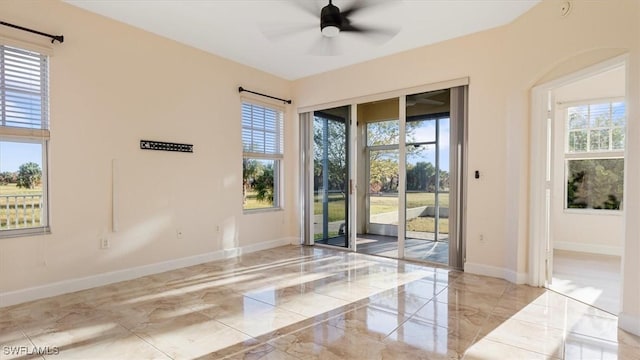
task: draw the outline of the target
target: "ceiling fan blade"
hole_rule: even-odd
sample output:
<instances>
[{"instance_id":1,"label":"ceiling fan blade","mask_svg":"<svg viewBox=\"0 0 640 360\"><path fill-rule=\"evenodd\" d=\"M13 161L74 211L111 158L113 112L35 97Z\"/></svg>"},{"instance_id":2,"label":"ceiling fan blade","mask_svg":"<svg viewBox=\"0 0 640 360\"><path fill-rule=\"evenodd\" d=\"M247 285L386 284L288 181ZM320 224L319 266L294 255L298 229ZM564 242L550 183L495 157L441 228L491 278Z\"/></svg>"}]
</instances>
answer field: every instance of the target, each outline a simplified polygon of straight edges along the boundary
<instances>
[{"instance_id":1,"label":"ceiling fan blade","mask_svg":"<svg viewBox=\"0 0 640 360\"><path fill-rule=\"evenodd\" d=\"M344 17L348 17L368 6L367 5L364 0L355 0L350 6L343 9L341 9L341 15Z\"/></svg>"},{"instance_id":2,"label":"ceiling fan blade","mask_svg":"<svg viewBox=\"0 0 640 360\"><path fill-rule=\"evenodd\" d=\"M316 1L304 0L290 0L289 2L293 4L300 9L317 18L321 17L320 16L321 9Z\"/></svg>"},{"instance_id":3,"label":"ceiling fan blade","mask_svg":"<svg viewBox=\"0 0 640 360\"><path fill-rule=\"evenodd\" d=\"M444 105L445 103L445 102L437 100L427 99L422 98L424 99L418 99L417 102L422 104L431 105Z\"/></svg>"},{"instance_id":4,"label":"ceiling fan blade","mask_svg":"<svg viewBox=\"0 0 640 360\"><path fill-rule=\"evenodd\" d=\"M433 97L441 94L447 92L447 90L434 90L436 91L431 91L426 93L420 94L420 97L425 99Z\"/></svg>"},{"instance_id":5,"label":"ceiling fan blade","mask_svg":"<svg viewBox=\"0 0 640 360\"><path fill-rule=\"evenodd\" d=\"M376 6L381 5L388 5L398 1L380 0L356 0L349 6L341 9L341 13L343 17L348 17L358 12L363 9L369 9Z\"/></svg>"},{"instance_id":6,"label":"ceiling fan blade","mask_svg":"<svg viewBox=\"0 0 640 360\"><path fill-rule=\"evenodd\" d=\"M348 24L342 28L340 32L360 34L365 35L365 39L373 43L377 44L381 44L386 42L398 34L400 30L399 28L380 28Z\"/></svg>"},{"instance_id":7,"label":"ceiling fan blade","mask_svg":"<svg viewBox=\"0 0 640 360\"><path fill-rule=\"evenodd\" d=\"M311 30L316 31L318 27L317 24L304 24L290 24L285 25L281 24L264 24L259 26L260 30L265 37L269 40L273 42L278 42L283 40L289 38L296 36L303 32Z\"/></svg>"},{"instance_id":8,"label":"ceiling fan blade","mask_svg":"<svg viewBox=\"0 0 640 360\"><path fill-rule=\"evenodd\" d=\"M338 43L338 38L329 38L321 35L319 39L314 42L313 46L309 49L308 53L311 55L320 56L336 56L342 53Z\"/></svg>"}]
</instances>

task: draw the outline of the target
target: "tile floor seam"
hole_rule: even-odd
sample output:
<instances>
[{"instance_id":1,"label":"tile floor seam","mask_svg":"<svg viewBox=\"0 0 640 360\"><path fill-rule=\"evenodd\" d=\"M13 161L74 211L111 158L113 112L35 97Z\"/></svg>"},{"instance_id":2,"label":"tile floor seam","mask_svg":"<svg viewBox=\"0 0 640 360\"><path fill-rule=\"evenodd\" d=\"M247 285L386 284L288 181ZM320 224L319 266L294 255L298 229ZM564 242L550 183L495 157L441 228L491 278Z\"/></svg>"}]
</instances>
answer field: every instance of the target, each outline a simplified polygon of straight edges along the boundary
<instances>
[{"instance_id":1,"label":"tile floor seam","mask_svg":"<svg viewBox=\"0 0 640 360\"><path fill-rule=\"evenodd\" d=\"M524 348L519 346L507 343L494 339L487 339L487 341L498 343L506 346L516 348L520 350L526 351L526 352L538 354L545 357L545 359L550 360L556 359L558 360L562 360L566 357L563 351L561 357L557 357L552 355L542 353L538 351L533 350ZM473 345L466 349L465 351L465 355L470 350Z\"/></svg>"},{"instance_id":2,"label":"tile floor seam","mask_svg":"<svg viewBox=\"0 0 640 360\"><path fill-rule=\"evenodd\" d=\"M561 356L563 357L559 358L551 354L546 354L538 351L525 348L517 345L504 342L498 339L493 338L489 338L486 340L499 343L503 345L505 345L523 350L530 352L536 353L542 355L546 357L550 357L556 359L560 359L564 358L564 351L558 352L563 355Z\"/></svg>"},{"instance_id":3,"label":"tile floor seam","mask_svg":"<svg viewBox=\"0 0 640 360\"><path fill-rule=\"evenodd\" d=\"M579 299L578 299L570 297L556 290L552 289L548 287L545 287L545 289L559 295L567 297L572 300L584 305L591 307L596 307ZM617 320L618 316L617 315L610 312L604 309L598 308L598 310L602 311L616 318Z\"/></svg>"},{"instance_id":4,"label":"tile floor seam","mask_svg":"<svg viewBox=\"0 0 640 360\"><path fill-rule=\"evenodd\" d=\"M539 353L541 352L533 350L524 348L516 344L512 344L506 343L502 341L499 339L488 337L487 340L491 340L492 341L501 343L501 344L519 348L527 351ZM562 341L560 345L560 354L564 354L561 356L564 356L565 344L566 337L564 336L566 335L564 331L562 333ZM541 353L541 355L554 357L553 354L547 354ZM532 324L535 325L540 326L540 324ZM517 320L515 321L519 321L521 320Z\"/></svg>"},{"instance_id":5,"label":"tile floor seam","mask_svg":"<svg viewBox=\"0 0 640 360\"><path fill-rule=\"evenodd\" d=\"M175 360L175 358L171 356L166 352L148 341L146 339L135 332L129 329L128 329L122 325L120 325L132 334L147 344L161 353L167 357L168 359Z\"/></svg>"},{"instance_id":6,"label":"tile floor seam","mask_svg":"<svg viewBox=\"0 0 640 360\"><path fill-rule=\"evenodd\" d=\"M35 343L31 337L26 333L20 325L17 325L21 328L19 328L20 332L29 342L32 345L33 349L37 349L39 348ZM44 355L40 355L39 357L44 360L46 360L45 356Z\"/></svg>"}]
</instances>

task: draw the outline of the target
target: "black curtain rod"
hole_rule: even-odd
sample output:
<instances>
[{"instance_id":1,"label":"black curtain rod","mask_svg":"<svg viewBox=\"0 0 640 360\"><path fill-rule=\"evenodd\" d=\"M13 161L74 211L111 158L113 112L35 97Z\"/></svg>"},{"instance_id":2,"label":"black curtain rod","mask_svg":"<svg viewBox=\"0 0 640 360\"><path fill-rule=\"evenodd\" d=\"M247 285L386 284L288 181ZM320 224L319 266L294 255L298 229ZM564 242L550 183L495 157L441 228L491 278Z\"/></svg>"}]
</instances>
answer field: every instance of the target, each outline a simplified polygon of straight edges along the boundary
<instances>
[{"instance_id":1,"label":"black curtain rod","mask_svg":"<svg viewBox=\"0 0 640 360\"><path fill-rule=\"evenodd\" d=\"M53 35L45 33L35 30L16 25L0 21L0 25L2 25L13 28L32 33L46 37L52 38L51 43L55 41L62 43L64 42L64 36L62 35Z\"/></svg>"},{"instance_id":2,"label":"black curtain rod","mask_svg":"<svg viewBox=\"0 0 640 360\"><path fill-rule=\"evenodd\" d=\"M248 92L257 95L273 99L281 101L285 103L290 104L292 103L292 100L286 100L281 98L275 97L268 95L252 91L245 89L244 88L240 86L238 89L239 92Z\"/></svg>"}]
</instances>

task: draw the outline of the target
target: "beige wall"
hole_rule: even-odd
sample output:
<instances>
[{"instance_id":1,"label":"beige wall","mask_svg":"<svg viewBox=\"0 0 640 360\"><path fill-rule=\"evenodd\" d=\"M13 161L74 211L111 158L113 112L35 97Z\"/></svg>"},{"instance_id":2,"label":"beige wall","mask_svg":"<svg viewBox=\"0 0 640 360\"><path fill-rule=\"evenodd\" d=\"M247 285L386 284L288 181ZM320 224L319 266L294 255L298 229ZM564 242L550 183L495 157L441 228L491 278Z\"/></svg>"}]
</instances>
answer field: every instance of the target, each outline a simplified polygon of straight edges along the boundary
<instances>
[{"instance_id":1,"label":"beige wall","mask_svg":"<svg viewBox=\"0 0 640 360\"><path fill-rule=\"evenodd\" d=\"M57 1L29 1L8 0L0 2L2 20L66 36L64 44L51 45L50 80L51 133L50 152L50 211L52 235L0 239L0 293L149 264L297 236L297 212L291 190L285 197L285 211L242 215L242 181L239 86L287 98L291 96L289 82L264 73L84 11ZM285 188L295 189L297 130L291 124L293 111L289 107L285 127ZM194 154L139 150L140 138L195 144ZM111 159L117 159L119 164L119 232L111 233ZM99 236L108 236L112 247L107 250L99 250ZM1 34L8 37L24 37L24 33L3 29ZM176 229L182 229L183 239L176 239ZM28 40L42 41L36 37Z\"/></svg>"}]
</instances>

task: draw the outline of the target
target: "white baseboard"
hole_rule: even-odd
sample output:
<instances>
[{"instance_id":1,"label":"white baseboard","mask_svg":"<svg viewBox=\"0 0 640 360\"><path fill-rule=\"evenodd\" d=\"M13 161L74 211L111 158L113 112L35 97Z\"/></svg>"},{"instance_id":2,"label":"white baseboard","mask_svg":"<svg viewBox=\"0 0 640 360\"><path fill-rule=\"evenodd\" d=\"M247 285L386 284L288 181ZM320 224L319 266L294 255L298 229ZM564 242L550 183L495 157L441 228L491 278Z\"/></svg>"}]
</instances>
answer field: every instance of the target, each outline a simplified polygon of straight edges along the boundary
<instances>
[{"instance_id":1,"label":"white baseboard","mask_svg":"<svg viewBox=\"0 0 640 360\"><path fill-rule=\"evenodd\" d=\"M618 326L623 330L631 333L635 335L640 336L640 316L626 313L623 312L618 315Z\"/></svg>"},{"instance_id":2,"label":"white baseboard","mask_svg":"<svg viewBox=\"0 0 640 360\"><path fill-rule=\"evenodd\" d=\"M212 252L151 264L125 269L79 278L71 279L29 288L0 293L0 308L35 300L110 284L133 279L140 277L159 273L208 262L230 258L245 254L291 244L299 240L295 238L283 238L235 248L219 250Z\"/></svg>"},{"instance_id":3,"label":"white baseboard","mask_svg":"<svg viewBox=\"0 0 640 360\"><path fill-rule=\"evenodd\" d=\"M605 255L622 256L622 248L618 246L603 245L597 244L591 244L571 242L559 241L555 241L553 248L559 250L572 251Z\"/></svg>"},{"instance_id":4,"label":"white baseboard","mask_svg":"<svg viewBox=\"0 0 640 360\"><path fill-rule=\"evenodd\" d=\"M527 283L528 277L528 273L520 273L512 270L488 265L466 262L464 265L464 271L468 273L498 278L506 280L512 283L519 284L523 284Z\"/></svg>"}]
</instances>

